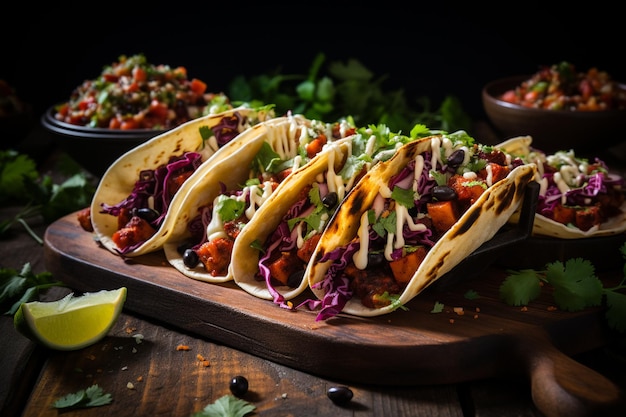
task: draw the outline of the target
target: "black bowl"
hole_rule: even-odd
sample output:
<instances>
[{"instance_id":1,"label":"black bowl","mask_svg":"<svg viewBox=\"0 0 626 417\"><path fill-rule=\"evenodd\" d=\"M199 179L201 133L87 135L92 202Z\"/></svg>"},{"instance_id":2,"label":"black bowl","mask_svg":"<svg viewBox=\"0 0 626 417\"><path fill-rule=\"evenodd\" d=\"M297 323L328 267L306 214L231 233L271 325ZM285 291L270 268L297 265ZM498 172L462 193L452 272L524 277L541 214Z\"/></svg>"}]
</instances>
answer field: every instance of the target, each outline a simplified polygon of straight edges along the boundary
<instances>
[{"instance_id":1,"label":"black bowl","mask_svg":"<svg viewBox=\"0 0 626 417\"><path fill-rule=\"evenodd\" d=\"M162 134L165 130L144 129L128 130L123 130L87 127L69 124L55 119L55 110L53 105L41 116L41 123L45 129L53 135L54 142L73 159L89 172L98 177L102 176L106 171L119 157L156 136Z\"/></svg>"},{"instance_id":2,"label":"black bowl","mask_svg":"<svg viewBox=\"0 0 626 417\"><path fill-rule=\"evenodd\" d=\"M484 109L490 121L502 140L517 136L528 135L533 137L532 146L548 153L552 153L561 150L567 151L572 149L578 153L593 156L594 151L603 150L626 140L626 110L579 111L530 108L506 102L499 99L502 93L519 85L531 76L523 75L496 80L486 84L482 91L482 100ZM626 89L624 85L620 84L620 88Z\"/></svg>"}]
</instances>

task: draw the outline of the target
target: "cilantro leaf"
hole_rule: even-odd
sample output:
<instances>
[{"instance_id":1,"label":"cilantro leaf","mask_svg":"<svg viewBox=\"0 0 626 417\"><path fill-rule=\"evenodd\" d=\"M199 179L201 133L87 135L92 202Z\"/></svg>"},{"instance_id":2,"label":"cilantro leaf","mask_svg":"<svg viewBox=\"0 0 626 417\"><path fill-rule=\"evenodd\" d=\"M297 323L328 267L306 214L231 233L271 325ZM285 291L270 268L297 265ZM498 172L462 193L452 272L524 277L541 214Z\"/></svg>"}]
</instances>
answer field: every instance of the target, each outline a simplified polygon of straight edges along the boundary
<instances>
[{"instance_id":1,"label":"cilantro leaf","mask_svg":"<svg viewBox=\"0 0 626 417\"><path fill-rule=\"evenodd\" d=\"M540 294L541 290L540 279L535 271L526 269L527 270L515 271L508 271L510 274L501 285L499 289L500 297L508 304L514 306L526 305L531 301L537 298Z\"/></svg>"},{"instance_id":2,"label":"cilantro leaf","mask_svg":"<svg viewBox=\"0 0 626 417\"><path fill-rule=\"evenodd\" d=\"M620 332L626 332L626 294L610 291L606 291L606 299L607 305L606 318L610 327Z\"/></svg>"},{"instance_id":3,"label":"cilantro leaf","mask_svg":"<svg viewBox=\"0 0 626 417\"><path fill-rule=\"evenodd\" d=\"M602 283L595 275L595 270L590 261L579 258L567 260L565 265L558 261L547 265L546 276L546 281L554 287L554 292L553 296L558 307L566 311L579 311L587 307L600 305L602 297Z\"/></svg>"},{"instance_id":4,"label":"cilantro leaf","mask_svg":"<svg viewBox=\"0 0 626 417\"><path fill-rule=\"evenodd\" d=\"M34 274L30 263L25 263L20 272L10 268L0 268L0 308L4 309L9 308L2 314L9 315L13 315L22 303L36 300L41 291L56 286L65 286L62 282L53 280L51 272L43 272L39 274Z\"/></svg>"},{"instance_id":5,"label":"cilantro leaf","mask_svg":"<svg viewBox=\"0 0 626 417\"><path fill-rule=\"evenodd\" d=\"M192 417L243 417L252 412L257 408L248 402L240 399L232 395L225 395L216 400L213 404L209 404L201 411L193 414Z\"/></svg>"},{"instance_id":6,"label":"cilantro leaf","mask_svg":"<svg viewBox=\"0 0 626 417\"><path fill-rule=\"evenodd\" d=\"M430 313L441 313L443 310L445 305L444 304L437 301L434 305L432 311L431 309Z\"/></svg>"},{"instance_id":7,"label":"cilantro leaf","mask_svg":"<svg viewBox=\"0 0 626 417\"><path fill-rule=\"evenodd\" d=\"M106 405L112 402L111 393L104 394L103 390L96 384L89 387L85 390L80 390L75 393L71 393L55 401L52 406L55 408L63 409L68 408L72 409L93 407Z\"/></svg>"},{"instance_id":8,"label":"cilantro leaf","mask_svg":"<svg viewBox=\"0 0 626 417\"><path fill-rule=\"evenodd\" d=\"M472 300L476 299L480 297L478 293L474 290L469 290L464 294L464 298L469 299L467 300Z\"/></svg>"}]
</instances>

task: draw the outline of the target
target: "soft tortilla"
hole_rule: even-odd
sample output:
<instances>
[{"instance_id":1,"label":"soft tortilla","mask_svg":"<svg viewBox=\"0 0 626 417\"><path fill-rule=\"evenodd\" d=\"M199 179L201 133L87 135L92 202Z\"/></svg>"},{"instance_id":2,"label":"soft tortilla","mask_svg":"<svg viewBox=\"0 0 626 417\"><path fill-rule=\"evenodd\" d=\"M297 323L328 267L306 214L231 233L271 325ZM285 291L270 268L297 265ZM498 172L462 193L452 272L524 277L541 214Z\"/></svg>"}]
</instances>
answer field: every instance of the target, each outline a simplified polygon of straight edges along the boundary
<instances>
[{"instance_id":1,"label":"soft tortilla","mask_svg":"<svg viewBox=\"0 0 626 417\"><path fill-rule=\"evenodd\" d=\"M103 247L116 254L120 252L111 237L118 230L117 217L106 213L101 213L101 204L114 205L126 199L133 189L141 171L147 169L154 169L167 163L172 155L181 155L186 152L202 152L203 165L212 160L222 159L237 151L245 144L245 140L238 140L244 137L250 137L255 134L246 130L221 148L204 147L200 129L204 127L213 128L226 116L230 116L236 112L244 116L251 115L254 110L246 107L240 107L220 113L210 115L195 119L155 137L122 155L110 166L102 177L91 202L91 217L95 235ZM183 196L193 188L193 183L199 176L195 172L183 185L173 198L165 218L159 229L152 237L137 248L124 254L125 257L134 257L158 250L162 247L168 235L176 224L177 215Z\"/></svg>"},{"instance_id":2,"label":"soft tortilla","mask_svg":"<svg viewBox=\"0 0 626 417\"><path fill-rule=\"evenodd\" d=\"M536 167L533 163L512 169L508 176L485 191L475 203L466 211L455 225L443 235L437 243L432 247L404 290L399 297L399 304L405 304L438 279L496 234L522 202L527 184L535 177ZM350 192L322 236L306 272L311 289L318 299L322 300L325 294L323 289L315 287L323 280L332 261L319 262L323 255L348 244L357 234L361 217L371 206L380 188L387 187L388 180L418 155L431 149L431 137L406 144L388 161L377 164ZM343 313L366 317L383 315L395 311L393 304L382 308L369 308L354 298L349 300L343 309Z\"/></svg>"}]
</instances>

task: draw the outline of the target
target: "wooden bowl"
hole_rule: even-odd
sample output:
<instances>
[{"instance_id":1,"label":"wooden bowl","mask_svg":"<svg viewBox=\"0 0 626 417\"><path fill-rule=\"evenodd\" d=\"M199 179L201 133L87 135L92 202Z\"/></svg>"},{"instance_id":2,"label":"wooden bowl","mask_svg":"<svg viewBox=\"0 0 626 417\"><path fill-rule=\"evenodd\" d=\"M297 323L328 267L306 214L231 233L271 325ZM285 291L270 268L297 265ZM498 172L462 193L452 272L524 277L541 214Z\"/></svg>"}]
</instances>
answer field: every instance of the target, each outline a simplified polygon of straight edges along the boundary
<instances>
[{"instance_id":1,"label":"wooden bowl","mask_svg":"<svg viewBox=\"0 0 626 417\"><path fill-rule=\"evenodd\" d=\"M521 135L529 135L533 137L533 147L548 153L552 153L561 150L575 150L577 154L588 154L593 157L594 151L603 150L626 140L626 110L581 111L563 110L554 110L531 108L509 103L499 99L502 93L516 87L523 81L529 79L530 75L522 75L495 80L485 85L482 91L482 103L487 116L492 125L502 140ZM625 85L620 84L620 88L626 89Z\"/></svg>"}]
</instances>

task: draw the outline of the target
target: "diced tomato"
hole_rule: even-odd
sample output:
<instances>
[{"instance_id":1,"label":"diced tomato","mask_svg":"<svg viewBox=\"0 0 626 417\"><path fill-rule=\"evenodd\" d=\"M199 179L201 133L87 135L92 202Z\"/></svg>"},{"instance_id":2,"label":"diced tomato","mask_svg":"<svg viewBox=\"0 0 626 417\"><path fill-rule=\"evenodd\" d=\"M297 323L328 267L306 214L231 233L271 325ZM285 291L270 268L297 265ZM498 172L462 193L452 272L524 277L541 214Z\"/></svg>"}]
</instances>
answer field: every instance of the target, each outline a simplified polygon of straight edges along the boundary
<instances>
[{"instance_id":1,"label":"diced tomato","mask_svg":"<svg viewBox=\"0 0 626 417\"><path fill-rule=\"evenodd\" d=\"M168 117L168 113L169 111L168 107L165 103L158 101L160 100L153 99L150 104L149 109L150 114L160 119L165 119Z\"/></svg>"},{"instance_id":2,"label":"diced tomato","mask_svg":"<svg viewBox=\"0 0 626 417\"><path fill-rule=\"evenodd\" d=\"M426 247L420 246L413 252L409 253L402 257L389 263L395 280L402 285L408 284L426 256L427 252Z\"/></svg>"},{"instance_id":3,"label":"diced tomato","mask_svg":"<svg viewBox=\"0 0 626 417\"><path fill-rule=\"evenodd\" d=\"M493 184L503 179L510 173L510 169L506 166L500 165L496 163L488 163L486 168L481 169L478 174L481 179L486 180L489 174L488 167L491 172L491 183Z\"/></svg>"},{"instance_id":4,"label":"diced tomato","mask_svg":"<svg viewBox=\"0 0 626 417\"><path fill-rule=\"evenodd\" d=\"M122 130L126 130L137 129L140 127L138 122L134 119L133 118L129 118L122 121L120 125L120 129Z\"/></svg>"},{"instance_id":5,"label":"diced tomato","mask_svg":"<svg viewBox=\"0 0 626 417\"><path fill-rule=\"evenodd\" d=\"M205 93L207 88L207 84L204 82L198 79L195 78L191 80L190 85L190 89L196 94L201 95Z\"/></svg>"},{"instance_id":6,"label":"diced tomato","mask_svg":"<svg viewBox=\"0 0 626 417\"><path fill-rule=\"evenodd\" d=\"M144 68L143 68L139 66L135 66L133 69L132 74L133 74L133 78L137 83L141 83L146 81L147 79L147 74Z\"/></svg>"},{"instance_id":7,"label":"diced tomato","mask_svg":"<svg viewBox=\"0 0 626 417\"><path fill-rule=\"evenodd\" d=\"M468 179L460 175L453 175L448 182L448 186L454 189L458 197L458 200L464 209L468 207L476 201L485 190L484 182L480 178L472 179Z\"/></svg>"}]
</instances>

